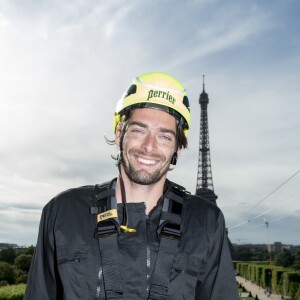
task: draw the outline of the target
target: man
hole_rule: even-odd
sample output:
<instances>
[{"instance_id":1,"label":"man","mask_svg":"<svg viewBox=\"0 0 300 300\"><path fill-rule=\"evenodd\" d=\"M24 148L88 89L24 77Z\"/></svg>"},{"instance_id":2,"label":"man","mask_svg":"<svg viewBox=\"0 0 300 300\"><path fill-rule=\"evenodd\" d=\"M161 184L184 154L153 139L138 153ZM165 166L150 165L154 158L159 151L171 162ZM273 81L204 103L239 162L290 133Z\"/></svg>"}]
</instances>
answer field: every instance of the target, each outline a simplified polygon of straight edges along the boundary
<instances>
[{"instance_id":1,"label":"man","mask_svg":"<svg viewBox=\"0 0 300 300\"><path fill-rule=\"evenodd\" d=\"M29 276L25 299L36 300L61 299L133 299L174 300L178 299L231 300L239 299L225 231L224 218L218 207L203 199L189 194L184 188L167 180L167 173L176 163L181 150L187 147L186 134L190 126L190 115L189 104L184 87L172 76L162 73L149 73L136 78L117 105L114 121L115 140L110 142L116 144L120 150L117 159L119 174L117 178L101 185L83 187L69 190L58 195L47 204L43 211L36 250Z\"/></svg>"}]
</instances>

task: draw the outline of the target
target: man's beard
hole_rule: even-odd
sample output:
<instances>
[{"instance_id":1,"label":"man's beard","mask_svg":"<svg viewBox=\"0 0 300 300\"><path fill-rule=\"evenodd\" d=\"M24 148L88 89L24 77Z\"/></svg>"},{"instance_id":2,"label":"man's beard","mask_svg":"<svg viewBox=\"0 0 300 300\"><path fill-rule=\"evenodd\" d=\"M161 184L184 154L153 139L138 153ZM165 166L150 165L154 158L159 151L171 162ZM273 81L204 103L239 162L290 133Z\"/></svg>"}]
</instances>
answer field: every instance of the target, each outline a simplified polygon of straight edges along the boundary
<instances>
[{"instance_id":1,"label":"man's beard","mask_svg":"<svg viewBox=\"0 0 300 300\"><path fill-rule=\"evenodd\" d=\"M137 184L144 185L152 185L158 182L162 179L163 176L165 176L169 169L170 163L165 165L162 169L158 169L151 173L143 169L139 170L136 170L132 164L127 160L129 159L124 159L124 155L122 159L122 164L125 172L130 181ZM156 156L152 158L154 159L157 158L161 161L167 161L166 157L162 156ZM143 153L132 151L133 153L138 155L143 155Z\"/></svg>"}]
</instances>

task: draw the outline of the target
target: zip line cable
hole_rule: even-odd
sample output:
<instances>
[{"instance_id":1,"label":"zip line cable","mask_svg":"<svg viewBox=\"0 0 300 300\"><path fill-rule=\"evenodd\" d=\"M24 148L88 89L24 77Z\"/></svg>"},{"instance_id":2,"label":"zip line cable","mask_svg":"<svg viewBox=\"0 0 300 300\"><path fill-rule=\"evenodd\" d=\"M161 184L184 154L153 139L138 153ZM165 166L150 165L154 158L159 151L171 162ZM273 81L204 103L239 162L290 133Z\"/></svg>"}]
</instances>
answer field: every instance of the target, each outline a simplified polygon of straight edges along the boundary
<instances>
[{"instance_id":1,"label":"zip line cable","mask_svg":"<svg viewBox=\"0 0 300 300\"><path fill-rule=\"evenodd\" d=\"M249 223L254 220L264 216L268 213L276 209L285 205L286 204L280 204L280 205L273 207L272 207L264 212L260 214L257 215L257 216L250 218L249 219L234 226L228 229L230 229L231 230L247 223ZM254 227L254 228L262 226L261 225L261 224L259 225ZM290 213L289 215L291 215ZM271 221L270 223L272 223Z\"/></svg>"},{"instance_id":2,"label":"zip line cable","mask_svg":"<svg viewBox=\"0 0 300 300\"><path fill-rule=\"evenodd\" d=\"M271 207L271 208L260 214L252 218L251 220L257 219L257 218L265 216L266 214L276 209L285 205L286 204L280 204L277 206Z\"/></svg>"},{"instance_id":3,"label":"zip line cable","mask_svg":"<svg viewBox=\"0 0 300 300\"><path fill-rule=\"evenodd\" d=\"M267 223L271 224L275 223L279 221L292 215L294 214L292 213L288 213L290 214L287 214L278 218L274 219L273 219ZM261 227L266 225L265 222L260 224L259 224L251 228L253 228L253 229Z\"/></svg>"},{"instance_id":4,"label":"zip line cable","mask_svg":"<svg viewBox=\"0 0 300 300\"><path fill-rule=\"evenodd\" d=\"M254 209L257 206L272 195L273 194L283 186L294 177L300 172L300 169L292 175L276 188L272 191L266 196L253 206L248 210L250 210Z\"/></svg>"},{"instance_id":5,"label":"zip line cable","mask_svg":"<svg viewBox=\"0 0 300 300\"><path fill-rule=\"evenodd\" d=\"M277 191L283 186L287 183L300 172L300 169L293 174L277 187L267 195L250 208L249 211L252 210L272 195ZM262 216L268 212L269 212L277 208L282 205L278 205L280 206L274 207L272 208L263 213L256 216L252 218L248 218L248 219L244 221L229 228L227 229L231 230L235 228L239 227L250 222L251 222L251 220L257 219L257 218Z\"/></svg>"}]
</instances>

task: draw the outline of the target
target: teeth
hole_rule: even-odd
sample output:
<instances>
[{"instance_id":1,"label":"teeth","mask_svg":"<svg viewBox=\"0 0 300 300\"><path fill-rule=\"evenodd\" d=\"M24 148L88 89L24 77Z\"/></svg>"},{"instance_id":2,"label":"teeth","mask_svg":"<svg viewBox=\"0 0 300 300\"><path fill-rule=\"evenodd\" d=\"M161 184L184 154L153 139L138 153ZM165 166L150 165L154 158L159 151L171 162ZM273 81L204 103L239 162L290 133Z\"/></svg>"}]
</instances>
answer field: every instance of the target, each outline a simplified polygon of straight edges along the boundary
<instances>
[{"instance_id":1,"label":"teeth","mask_svg":"<svg viewBox=\"0 0 300 300\"><path fill-rule=\"evenodd\" d=\"M137 158L139 162L146 164L153 165L157 162L153 160L149 160L138 157L139 158Z\"/></svg>"}]
</instances>

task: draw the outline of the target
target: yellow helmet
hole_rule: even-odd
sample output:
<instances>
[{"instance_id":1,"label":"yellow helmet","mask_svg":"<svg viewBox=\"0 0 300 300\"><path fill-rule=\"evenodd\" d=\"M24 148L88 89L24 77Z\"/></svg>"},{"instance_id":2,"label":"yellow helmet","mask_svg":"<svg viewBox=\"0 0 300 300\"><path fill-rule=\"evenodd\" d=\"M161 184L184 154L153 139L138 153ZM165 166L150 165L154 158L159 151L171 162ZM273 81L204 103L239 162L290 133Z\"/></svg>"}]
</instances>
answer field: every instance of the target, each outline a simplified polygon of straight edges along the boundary
<instances>
[{"instance_id":1,"label":"yellow helmet","mask_svg":"<svg viewBox=\"0 0 300 300\"><path fill-rule=\"evenodd\" d=\"M186 90L178 80L168 74L159 72L152 72L140 76L134 79L133 83L119 101L117 105L114 117L114 132L116 132L117 125L120 121L122 115L129 113L130 109L141 108L153 108L165 111L174 116L179 122L179 123L183 128L185 135L190 127L190 113L189 102L186 94Z\"/></svg>"}]
</instances>

